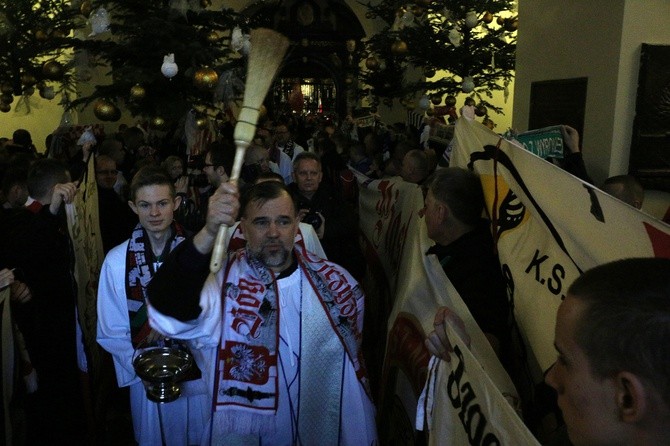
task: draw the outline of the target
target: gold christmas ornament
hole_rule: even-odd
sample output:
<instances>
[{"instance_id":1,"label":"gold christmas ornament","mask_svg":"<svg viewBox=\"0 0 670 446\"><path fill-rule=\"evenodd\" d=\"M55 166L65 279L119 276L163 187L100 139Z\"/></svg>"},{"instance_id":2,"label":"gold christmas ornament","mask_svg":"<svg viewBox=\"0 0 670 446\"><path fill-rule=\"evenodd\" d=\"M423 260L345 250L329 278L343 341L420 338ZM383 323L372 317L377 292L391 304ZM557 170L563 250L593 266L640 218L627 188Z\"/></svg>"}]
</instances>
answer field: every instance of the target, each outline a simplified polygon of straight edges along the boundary
<instances>
[{"instance_id":1,"label":"gold christmas ornament","mask_svg":"<svg viewBox=\"0 0 670 446\"><path fill-rule=\"evenodd\" d=\"M80 6L80 12L84 17L88 18L90 15L92 11L92 5L90 1L88 0L84 0Z\"/></svg>"},{"instance_id":2,"label":"gold christmas ornament","mask_svg":"<svg viewBox=\"0 0 670 446\"><path fill-rule=\"evenodd\" d=\"M440 94L434 94L430 96L430 100L433 105L439 105L442 101L442 95Z\"/></svg>"},{"instance_id":3,"label":"gold christmas ornament","mask_svg":"<svg viewBox=\"0 0 670 446\"><path fill-rule=\"evenodd\" d=\"M487 109L485 105L481 104L475 107L475 114L480 117L485 116L487 113Z\"/></svg>"},{"instance_id":4,"label":"gold christmas ornament","mask_svg":"<svg viewBox=\"0 0 670 446\"><path fill-rule=\"evenodd\" d=\"M345 77L344 82L345 80L345 84L350 85L352 84L354 80L352 75L351 74L347 74Z\"/></svg>"},{"instance_id":5,"label":"gold christmas ornament","mask_svg":"<svg viewBox=\"0 0 670 446\"><path fill-rule=\"evenodd\" d=\"M474 11L470 11L466 13L466 14L464 22L467 28L474 28L478 23L479 19L477 13Z\"/></svg>"},{"instance_id":6,"label":"gold christmas ornament","mask_svg":"<svg viewBox=\"0 0 670 446\"><path fill-rule=\"evenodd\" d=\"M210 90L217 86L218 80L218 75L215 70L208 67L204 67L197 70L194 75L193 82L195 87L202 90Z\"/></svg>"},{"instance_id":7,"label":"gold christmas ornament","mask_svg":"<svg viewBox=\"0 0 670 446\"><path fill-rule=\"evenodd\" d=\"M200 0L200 4L202 8L207 8L211 6L212 5L212 1L210 0Z\"/></svg>"},{"instance_id":8,"label":"gold christmas ornament","mask_svg":"<svg viewBox=\"0 0 670 446\"><path fill-rule=\"evenodd\" d=\"M431 117L435 115L435 113L434 109L430 108L425 111L426 116Z\"/></svg>"},{"instance_id":9,"label":"gold christmas ornament","mask_svg":"<svg viewBox=\"0 0 670 446\"><path fill-rule=\"evenodd\" d=\"M51 100L55 98L55 91L53 87L51 86L44 86L40 88L39 89L39 95L44 99Z\"/></svg>"},{"instance_id":10,"label":"gold christmas ornament","mask_svg":"<svg viewBox=\"0 0 670 446\"><path fill-rule=\"evenodd\" d=\"M206 39L209 43L214 43L218 42L221 38L221 37L216 31L212 31L207 34Z\"/></svg>"},{"instance_id":11,"label":"gold christmas ornament","mask_svg":"<svg viewBox=\"0 0 670 446\"><path fill-rule=\"evenodd\" d=\"M100 99L95 102L94 108L94 114L99 120L104 121L117 121L120 117L120 111L116 105L104 99Z\"/></svg>"},{"instance_id":12,"label":"gold christmas ornament","mask_svg":"<svg viewBox=\"0 0 670 446\"><path fill-rule=\"evenodd\" d=\"M27 86L31 86L36 84L37 80L34 75L33 75L29 73L23 73L21 76L21 81L22 85Z\"/></svg>"},{"instance_id":13,"label":"gold christmas ornament","mask_svg":"<svg viewBox=\"0 0 670 446\"><path fill-rule=\"evenodd\" d=\"M146 89L139 84L137 84L130 88L130 99L135 101L139 101L143 99L145 97L146 93Z\"/></svg>"},{"instance_id":14,"label":"gold christmas ornament","mask_svg":"<svg viewBox=\"0 0 670 446\"><path fill-rule=\"evenodd\" d=\"M48 40L48 35L45 31L40 29L41 30L36 30L34 34L36 40L40 42L44 42L44 41Z\"/></svg>"},{"instance_id":15,"label":"gold christmas ornament","mask_svg":"<svg viewBox=\"0 0 670 446\"><path fill-rule=\"evenodd\" d=\"M59 38L64 38L68 36L70 32L70 30L69 29L61 28L57 28L52 31L50 37L58 39Z\"/></svg>"},{"instance_id":16,"label":"gold christmas ornament","mask_svg":"<svg viewBox=\"0 0 670 446\"><path fill-rule=\"evenodd\" d=\"M164 128L166 124L164 119L160 116L156 116L151 119L150 124L152 128L159 129L159 130Z\"/></svg>"},{"instance_id":17,"label":"gold christmas ornament","mask_svg":"<svg viewBox=\"0 0 670 446\"><path fill-rule=\"evenodd\" d=\"M423 72L425 77L427 78L431 78L435 76L436 75L436 71L434 68L430 67L424 67Z\"/></svg>"},{"instance_id":18,"label":"gold christmas ornament","mask_svg":"<svg viewBox=\"0 0 670 446\"><path fill-rule=\"evenodd\" d=\"M469 97L465 99L464 104L466 106L475 106L476 104L476 103L474 99L475 98Z\"/></svg>"},{"instance_id":19,"label":"gold christmas ornament","mask_svg":"<svg viewBox=\"0 0 670 446\"><path fill-rule=\"evenodd\" d=\"M370 70L375 70L379 68L379 61L375 56L371 56L366 59L365 63L366 67Z\"/></svg>"},{"instance_id":20,"label":"gold christmas ornament","mask_svg":"<svg viewBox=\"0 0 670 446\"><path fill-rule=\"evenodd\" d=\"M497 17L496 22L498 25L503 26L505 22L505 19L502 17Z\"/></svg>"},{"instance_id":21,"label":"gold christmas ornament","mask_svg":"<svg viewBox=\"0 0 670 446\"><path fill-rule=\"evenodd\" d=\"M4 103L0 103L0 112L7 113L11 111L11 105L9 104Z\"/></svg>"},{"instance_id":22,"label":"gold christmas ornament","mask_svg":"<svg viewBox=\"0 0 670 446\"><path fill-rule=\"evenodd\" d=\"M200 116L196 119L195 123L197 128L201 130L203 130L207 128L208 126L208 120L206 116Z\"/></svg>"},{"instance_id":23,"label":"gold christmas ornament","mask_svg":"<svg viewBox=\"0 0 670 446\"><path fill-rule=\"evenodd\" d=\"M391 52L395 55L403 55L407 53L408 51L408 47L407 43L402 40L397 40L395 41L394 41L391 47Z\"/></svg>"},{"instance_id":24,"label":"gold christmas ornament","mask_svg":"<svg viewBox=\"0 0 670 446\"><path fill-rule=\"evenodd\" d=\"M488 11L486 11L481 19L483 23L489 24L492 22L494 17L492 13Z\"/></svg>"},{"instance_id":25,"label":"gold christmas ornament","mask_svg":"<svg viewBox=\"0 0 670 446\"><path fill-rule=\"evenodd\" d=\"M519 23L518 18L510 18L512 19L508 19L505 21L503 26L505 30L509 32L513 32L517 30L518 28Z\"/></svg>"},{"instance_id":26,"label":"gold christmas ornament","mask_svg":"<svg viewBox=\"0 0 670 446\"><path fill-rule=\"evenodd\" d=\"M10 104L13 102L13 98L14 99L12 94L2 93L4 94L0 95L0 103L5 104Z\"/></svg>"},{"instance_id":27,"label":"gold christmas ornament","mask_svg":"<svg viewBox=\"0 0 670 446\"><path fill-rule=\"evenodd\" d=\"M54 80L58 80L62 79L65 71L63 66L60 62L53 60L44 63L42 67L42 73L46 79Z\"/></svg>"},{"instance_id":28,"label":"gold christmas ornament","mask_svg":"<svg viewBox=\"0 0 670 446\"><path fill-rule=\"evenodd\" d=\"M449 107L451 107L455 106L457 101L455 96L451 95L450 95L445 98L445 105Z\"/></svg>"}]
</instances>

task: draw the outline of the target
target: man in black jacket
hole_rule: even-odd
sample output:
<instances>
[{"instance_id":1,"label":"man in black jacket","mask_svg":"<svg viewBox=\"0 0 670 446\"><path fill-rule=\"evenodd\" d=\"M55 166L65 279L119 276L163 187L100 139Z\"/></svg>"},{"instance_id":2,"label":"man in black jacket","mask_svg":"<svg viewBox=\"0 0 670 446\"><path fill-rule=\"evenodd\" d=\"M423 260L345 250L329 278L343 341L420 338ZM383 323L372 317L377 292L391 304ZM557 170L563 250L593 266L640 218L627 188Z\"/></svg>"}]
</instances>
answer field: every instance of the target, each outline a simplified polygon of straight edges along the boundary
<instances>
[{"instance_id":1,"label":"man in black jacket","mask_svg":"<svg viewBox=\"0 0 670 446\"><path fill-rule=\"evenodd\" d=\"M301 152L295 159L293 166L294 182L289 187L299 212L300 221L311 224L314 228L320 240L328 259L342 266L359 281L365 270L364 263L358 240L358 225L357 216L352 206L343 200L340 195L322 180L323 176L321 162L319 156L311 152Z\"/></svg>"},{"instance_id":2,"label":"man in black jacket","mask_svg":"<svg viewBox=\"0 0 670 446\"><path fill-rule=\"evenodd\" d=\"M71 203L77 191L77 185L71 182L66 167L55 159L41 159L33 163L28 173L27 183L32 202L29 206L14 213L5 221L6 227L0 248L4 265L11 267L30 288L32 300L16 305L14 315L25 340L32 364L37 372L38 386L37 391L26 398L27 444L65 443L70 444L80 443L85 433L76 353L75 330L75 310L77 290L74 274L74 255L66 224L64 204Z\"/></svg>"},{"instance_id":3,"label":"man in black jacket","mask_svg":"<svg viewBox=\"0 0 670 446\"><path fill-rule=\"evenodd\" d=\"M510 334L509 325L511 314L499 261L496 255L488 221L482 219L484 200L482 189L479 179L474 173L460 168L446 168L438 170L428 181L424 215L428 236L437 243L428 250L427 254L437 256L445 273L456 289L496 352L503 355L509 342Z\"/></svg>"}]
</instances>

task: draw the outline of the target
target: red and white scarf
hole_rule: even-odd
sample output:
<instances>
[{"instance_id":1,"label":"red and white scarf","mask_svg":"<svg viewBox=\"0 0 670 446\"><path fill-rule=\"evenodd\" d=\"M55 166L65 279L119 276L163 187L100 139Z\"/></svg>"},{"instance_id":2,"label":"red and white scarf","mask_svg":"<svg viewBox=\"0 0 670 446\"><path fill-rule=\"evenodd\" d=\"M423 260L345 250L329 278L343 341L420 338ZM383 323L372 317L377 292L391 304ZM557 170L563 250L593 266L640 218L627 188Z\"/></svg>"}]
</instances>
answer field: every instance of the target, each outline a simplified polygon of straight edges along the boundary
<instances>
[{"instance_id":1,"label":"red and white scarf","mask_svg":"<svg viewBox=\"0 0 670 446\"><path fill-rule=\"evenodd\" d=\"M150 242L143 227L139 223L134 229L128 244L126 256L126 295L128 300L141 301L142 305L135 311L129 311L129 315L131 331L131 338L134 348L152 331L147 318L146 295L146 288L160 264L154 257ZM171 240L168 240L169 252L185 239L185 230L174 221L171 226L172 235ZM133 308L137 305L129 305L129 308Z\"/></svg>"},{"instance_id":2,"label":"red and white scarf","mask_svg":"<svg viewBox=\"0 0 670 446\"><path fill-rule=\"evenodd\" d=\"M221 415L226 430L246 434L272 432L272 418L278 406L278 388L279 318L278 291L274 273L255 258L250 256L245 248L230 254L225 273L222 294L224 313L221 339L217 361L214 395L214 411L224 411ZM307 279L321 304L333 329L352 363L360 383L369 391L361 349L363 314L363 295L360 288L346 271L332 263L295 248L294 253L301 271Z\"/></svg>"}]
</instances>

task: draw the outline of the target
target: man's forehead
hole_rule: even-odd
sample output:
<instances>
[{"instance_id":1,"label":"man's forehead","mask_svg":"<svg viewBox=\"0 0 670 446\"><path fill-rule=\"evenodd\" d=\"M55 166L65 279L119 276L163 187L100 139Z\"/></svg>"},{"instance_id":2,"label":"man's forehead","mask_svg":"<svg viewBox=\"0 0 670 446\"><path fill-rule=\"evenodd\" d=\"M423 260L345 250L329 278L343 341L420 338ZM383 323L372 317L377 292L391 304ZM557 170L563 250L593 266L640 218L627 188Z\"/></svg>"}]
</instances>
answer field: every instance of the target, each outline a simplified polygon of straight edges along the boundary
<instances>
[{"instance_id":1,"label":"man's forehead","mask_svg":"<svg viewBox=\"0 0 670 446\"><path fill-rule=\"evenodd\" d=\"M299 161L297 168L297 170L320 170L320 166L319 162L313 159L304 159Z\"/></svg>"},{"instance_id":2,"label":"man's forehead","mask_svg":"<svg viewBox=\"0 0 670 446\"><path fill-rule=\"evenodd\" d=\"M164 184L153 184L140 187L137 191L136 196L138 201L142 200L147 201L150 199L158 201L165 199L172 199L171 191L169 186Z\"/></svg>"},{"instance_id":3,"label":"man's forehead","mask_svg":"<svg viewBox=\"0 0 670 446\"><path fill-rule=\"evenodd\" d=\"M251 151L250 156L253 160L260 160L268 157L268 154L264 147L254 146Z\"/></svg>"},{"instance_id":4,"label":"man's forehead","mask_svg":"<svg viewBox=\"0 0 670 446\"><path fill-rule=\"evenodd\" d=\"M102 168L111 167L116 167L116 163L113 159L109 158L101 158L97 160L97 167L104 167Z\"/></svg>"},{"instance_id":5,"label":"man's forehead","mask_svg":"<svg viewBox=\"0 0 670 446\"><path fill-rule=\"evenodd\" d=\"M295 207L292 198L287 193L283 193L281 196L264 201L260 199L251 201L247 207L246 218L253 219L261 217L294 216L295 214Z\"/></svg>"},{"instance_id":6,"label":"man's forehead","mask_svg":"<svg viewBox=\"0 0 670 446\"><path fill-rule=\"evenodd\" d=\"M562 342L566 341L568 337L572 338L574 334L579 328L579 324L583 314L587 309L588 305L587 303L571 294L568 294L559 306L556 316L556 338L560 337Z\"/></svg>"}]
</instances>

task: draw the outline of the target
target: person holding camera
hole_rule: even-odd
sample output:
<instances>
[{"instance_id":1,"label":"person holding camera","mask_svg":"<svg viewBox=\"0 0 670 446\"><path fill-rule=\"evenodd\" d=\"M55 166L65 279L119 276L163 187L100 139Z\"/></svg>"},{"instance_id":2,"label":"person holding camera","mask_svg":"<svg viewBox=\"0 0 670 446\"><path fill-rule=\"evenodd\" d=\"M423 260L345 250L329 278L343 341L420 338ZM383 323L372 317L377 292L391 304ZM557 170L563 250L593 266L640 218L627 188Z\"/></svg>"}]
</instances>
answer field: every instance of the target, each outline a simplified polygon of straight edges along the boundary
<instances>
[{"instance_id":1,"label":"person holding camera","mask_svg":"<svg viewBox=\"0 0 670 446\"><path fill-rule=\"evenodd\" d=\"M356 278L360 279L365 270L362 253L358 241L358 226L357 217L354 209L349 203L345 202L339 194L323 181L321 158L316 153L304 151L297 155L293 163L293 170L294 182L288 186L299 211L298 215L301 221L312 225L320 240L328 259L342 266Z\"/></svg>"},{"instance_id":2,"label":"person holding camera","mask_svg":"<svg viewBox=\"0 0 670 446\"><path fill-rule=\"evenodd\" d=\"M209 197L213 194L220 184L228 181L233 162L235 150L233 142L225 140L210 142L203 156L189 163L189 167L198 173L192 173L178 177L174 182L177 193L182 199L182 204L175 214L175 219L190 231L196 232L204 226Z\"/></svg>"}]
</instances>

